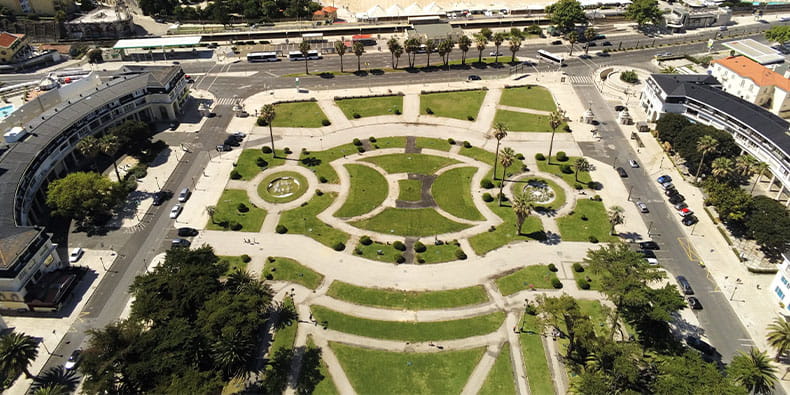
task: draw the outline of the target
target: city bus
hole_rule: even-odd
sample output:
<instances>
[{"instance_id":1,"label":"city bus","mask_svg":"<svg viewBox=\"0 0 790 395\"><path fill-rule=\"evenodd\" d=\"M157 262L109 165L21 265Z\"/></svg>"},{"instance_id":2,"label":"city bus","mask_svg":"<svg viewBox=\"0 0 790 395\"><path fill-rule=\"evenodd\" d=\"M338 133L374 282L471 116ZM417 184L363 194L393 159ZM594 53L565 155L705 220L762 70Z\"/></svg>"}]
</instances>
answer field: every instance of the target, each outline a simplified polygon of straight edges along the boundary
<instances>
[{"instance_id":1,"label":"city bus","mask_svg":"<svg viewBox=\"0 0 790 395\"><path fill-rule=\"evenodd\" d=\"M352 42L361 42L363 46L375 46L377 43L376 39L370 34L358 34L352 36Z\"/></svg>"},{"instance_id":2,"label":"city bus","mask_svg":"<svg viewBox=\"0 0 790 395\"><path fill-rule=\"evenodd\" d=\"M277 52L256 52L252 53L247 53L247 62L276 62L281 60L277 56Z\"/></svg>"},{"instance_id":3,"label":"city bus","mask_svg":"<svg viewBox=\"0 0 790 395\"><path fill-rule=\"evenodd\" d=\"M560 65L563 65L564 61L564 59L562 56L550 53L550 52L543 50L538 50L537 53L539 59L543 60L547 60Z\"/></svg>"},{"instance_id":4,"label":"city bus","mask_svg":"<svg viewBox=\"0 0 790 395\"><path fill-rule=\"evenodd\" d=\"M312 60L317 60L322 58L321 54L316 50L310 50L306 59L300 51L289 51L289 60L293 61Z\"/></svg>"}]
</instances>

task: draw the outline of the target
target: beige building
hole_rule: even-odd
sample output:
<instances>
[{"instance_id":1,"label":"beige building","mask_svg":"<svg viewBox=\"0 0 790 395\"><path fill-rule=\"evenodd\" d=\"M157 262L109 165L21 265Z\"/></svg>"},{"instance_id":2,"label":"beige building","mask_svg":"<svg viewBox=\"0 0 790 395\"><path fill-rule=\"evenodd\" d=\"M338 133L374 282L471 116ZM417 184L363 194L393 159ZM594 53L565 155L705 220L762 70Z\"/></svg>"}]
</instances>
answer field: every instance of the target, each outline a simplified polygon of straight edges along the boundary
<instances>
[{"instance_id":1,"label":"beige building","mask_svg":"<svg viewBox=\"0 0 790 395\"><path fill-rule=\"evenodd\" d=\"M784 118L790 117L790 100L787 95L790 91L790 79L744 56L737 56L711 61L710 74L721 82L723 91L770 110L771 112Z\"/></svg>"},{"instance_id":2,"label":"beige building","mask_svg":"<svg viewBox=\"0 0 790 395\"><path fill-rule=\"evenodd\" d=\"M7 8L15 13L34 14L48 16L54 16L58 10L63 10L67 12L75 8L76 5L74 0L0 0L0 5Z\"/></svg>"},{"instance_id":3,"label":"beige building","mask_svg":"<svg viewBox=\"0 0 790 395\"><path fill-rule=\"evenodd\" d=\"M26 58L32 50L28 43L27 37L22 34L13 34L5 32L0 32L0 64L6 64L15 62Z\"/></svg>"}]
</instances>

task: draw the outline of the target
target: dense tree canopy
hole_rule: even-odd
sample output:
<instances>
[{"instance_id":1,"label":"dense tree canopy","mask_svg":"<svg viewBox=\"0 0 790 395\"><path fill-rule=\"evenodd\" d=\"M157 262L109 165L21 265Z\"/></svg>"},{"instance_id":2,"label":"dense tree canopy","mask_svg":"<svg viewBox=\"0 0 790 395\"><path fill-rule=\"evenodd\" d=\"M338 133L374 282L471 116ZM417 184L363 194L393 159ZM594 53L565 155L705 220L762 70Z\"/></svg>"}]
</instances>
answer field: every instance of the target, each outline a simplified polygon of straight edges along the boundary
<instances>
[{"instance_id":1,"label":"dense tree canopy","mask_svg":"<svg viewBox=\"0 0 790 395\"><path fill-rule=\"evenodd\" d=\"M313 12L321 8L320 3L308 0L265 0L261 1L251 0L225 0L210 2L205 8L179 5L179 1L171 0L160 1L148 0L141 0L139 4L145 15L171 15L180 20L196 20L211 21L224 24L231 22L231 14L241 15L246 23L266 22L286 18L303 18L312 16Z\"/></svg>"},{"instance_id":2,"label":"dense tree canopy","mask_svg":"<svg viewBox=\"0 0 790 395\"><path fill-rule=\"evenodd\" d=\"M575 28L576 24L587 24L587 19L581 4L575 0L560 0L546 7L546 11L549 16L552 23L563 33L569 32Z\"/></svg>"},{"instance_id":3,"label":"dense tree canopy","mask_svg":"<svg viewBox=\"0 0 790 395\"><path fill-rule=\"evenodd\" d=\"M73 219L82 224L92 223L107 217L112 211L123 199L126 192L120 183L114 182L102 175L94 172L74 172L49 184L47 191L46 204L52 208L54 214Z\"/></svg>"},{"instance_id":4,"label":"dense tree canopy","mask_svg":"<svg viewBox=\"0 0 790 395\"><path fill-rule=\"evenodd\" d=\"M778 25L772 27L765 32L765 37L769 40L773 42L784 43L790 41L790 26L786 25Z\"/></svg>"},{"instance_id":5,"label":"dense tree canopy","mask_svg":"<svg viewBox=\"0 0 790 395\"><path fill-rule=\"evenodd\" d=\"M704 175L710 172L712 162L719 157L736 158L741 151L730 134L725 131L709 126L697 124L693 124L682 115L669 113L662 116L657 123L658 138L663 142L669 142L673 150L685 160L685 164L693 175L696 172L703 155L698 149L698 142L702 136L712 136L717 142L716 155L705 155L702 167Z\"/></svg>"},{"instance_id":6,"label":"dense tree canopy","mask_svg":"<svg viewBox=\"0 0 790 395\"><path fill-rule=\"evenodd\" d=\"M626 9L625 17L636 22L640 27L649 24L657 25L661 23L662 19L661 11L656 0L634 0Z\"/></svg>"},{"instance_id":7,"label":"dense tree canopy","mask_svg":"<svg viewBox=\"0 0 790 395\"><path fill-rule=\"evenodd\" d=\"M761 247L763 252L768 256L774 259L779 259L782 252L787 250L790 239L790 215L784 205L768 197L762 196L757 196L753 198L750 212L745 222L750 234Z\"/></svg>"}]
</instances>

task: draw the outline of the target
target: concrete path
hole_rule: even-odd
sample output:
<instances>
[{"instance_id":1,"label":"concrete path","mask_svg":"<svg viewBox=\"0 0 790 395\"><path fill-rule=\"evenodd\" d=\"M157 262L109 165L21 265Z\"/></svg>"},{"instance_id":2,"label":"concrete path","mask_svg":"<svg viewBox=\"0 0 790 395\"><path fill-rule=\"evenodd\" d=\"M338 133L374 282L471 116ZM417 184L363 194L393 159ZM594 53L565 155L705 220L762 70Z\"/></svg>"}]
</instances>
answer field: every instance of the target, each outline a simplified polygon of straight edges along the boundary
<instances>
[{"instance_id":1,"label":"concrete path","mask_svg":"<svg viewBox=\"0 0 790 395\"><path fill-rule=\"evenodd\" d=\"M526 113L538 115L548 116L552 113L549 111L535 110L535 109L519 107L510 106L502 105L496 105L497 109L515 112Z\"/></svg>"}]
</instances>

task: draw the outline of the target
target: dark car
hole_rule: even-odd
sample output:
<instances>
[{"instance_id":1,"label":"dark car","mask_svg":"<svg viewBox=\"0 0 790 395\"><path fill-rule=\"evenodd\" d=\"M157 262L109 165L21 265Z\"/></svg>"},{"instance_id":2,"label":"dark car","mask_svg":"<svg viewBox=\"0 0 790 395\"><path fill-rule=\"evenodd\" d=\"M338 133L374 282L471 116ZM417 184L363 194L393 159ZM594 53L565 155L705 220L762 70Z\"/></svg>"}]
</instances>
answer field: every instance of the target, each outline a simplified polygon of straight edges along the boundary
<instances>
[{"instance_id":1,"label":"dark car","mask_svg":"<svg viewBox=\"0 0 790 395\"><path fill-rule=\"evenodd\" d=\"M169 125L169 129L172 131L176 130L180 124L179 122L171 122Z\"/></svg>"},{"instance_id":2,"label":"dark car","mask_svg":"<svg viewBox=\"0 0 790 395\"><path fill-rule=\"evenodd\" d=\"M233 147L237 147L241 144L240 143L237 138L231 136L227 138L226 138L223 144L224 145L228 145Z\"/></svg>"},{"instance_id":3,"label":"dark car","mask_svg":"<svg viewBox=\"0 0 790 395\"><path fill-rule=\"evenodd\" d=\"M562 41L560 40L555 40L551 42L551 45L561 45L562 43Z\"/></svg>"},{"instance_id":4,"label":"dark car","mask_svg":"<svg viewBox=\"0 0 790 395\"><path fill-rule=\"evenodd\" d=\"M469 75L467 79L469 81L477 81L481 80L481 77L478 75Z\"/></svg>"},{"instance_id":5,"label":"dark car","mask_svg":"<svg viewBox=\"0 0 790 395\"><path fill-rule=\"evenodd\" d=\"M640 242L638 246L642 249L649 250L659 250L660 246L654 241L647 241L643 242Z\"/></svg>"},{"instance_id":6,"label":"dark car","mask_svg":"<svg viewBox=\"0 0 790 395\"><path fill-rule=\"evenodd\" d=\"M679 194L677 194L670 196L669 201L672 204L677 204L682 202L685 200L684 196L678 193Z\"/></svg>"},{"instance_id":7,"label":"dark car","mask_svg":"<svg viewBox=\"0 0 790 395\"><path fill-rule=\"evenodd\" d=\"M699 310L703 309L703 308L699 300L695 297L692 296L687 298L687 301L690 308L694 310Z\"/></svg>"},{"instance_id":8,"label":"dark car","mask_svg":"<svg viewBox=\"0 0 790 395\"><path fill-rule=\"evenodd\" d=\"M637 251L641 254L646 258L649 258L656 259L656 256L653 250L648 250L645 249Z\"/></svg>"},{"instance_id":9,"label":"dark car","mask_svg":"<svg viewBox=\"0 0 790 395\"><path fill-rule=\"evenodd\" d=\"M702 359L707 362L720 362L721 358L721 354L712 346L706 342L690 335L685 337L685 342L689 347L694 349L698 351L702 354Z\"/></svg>"},{"instance_id":10,"label":"dark car","mask_svg":"<svg viewBox=\"0 0 790 395\"><path fill-rule=\"evenodd\" d=\"M83 352L79 349L77 349L72 352L64 365L64 369L68 370L72 370L76 368L79 363L81 356L81 352Z\"/></svg>"},{"instance_id":11,"label":"dark car","mask_svg":"<svg viewBox=\"0 0 790 395\"><path fill-rule=\"evenodd\" d=\"M151 203L155 206L159 206L162 205L165 201L169 200L173 195L172 191L166 190L162 190L155 193L154 192L153 199L153 203Z\"/></svg>"},{"instance_id":12,"label":"dark car","mask_svg":"<svg viewBox=\"0 0 790 395\"><path fill-rule=\"evenodd\" d=\"M188 227L182 227L177 230L177 232L178 236L183 237L188 237L195 236L199 233L196 229Z\"/></svg>"},{"instance_id":13,"label":"dark car","mask_svg":"<svg viewBox=\"0 0 790 395\"><path fill-rule=\"evenodd\" d=\"M171 241L171 248L175 248L180 247L188 248L191 244L192 243L188 240L180 238L176 238Z\"/></svg>"},{"instance_id":14,"label":"dark car","mask_svg":"<svg viewBox=\"0 0 790 395\"><path fill-rule=\"evenodd\" d=\"M683 276L677 276L676 279L678 283L680 286L682 292L686 295L693 295L694 293L693 289L687 279Z\"/></svg>"},{"instance_id":15,"label":"dark car","mask_svg":"<svg viewBox=\"0 0 790 395\"><path fill-rule=\"evenodd\" d=\"M616 105L614 108L616 112L619 112L625 109L625 106L621 105Z\"/></svg>"},{"instance_id":16,"label":"dark car","mask_svg":"<svg viewBox=\"0 0 790 395\"><path fill-rule=\"evenodd\" d=\"M595 42L591 41L587 44L589 48L590 47L594 47L598 45Z\"/></svg>"},{"instance_id":17,"label":"dark car","mask_svg":"<svg viewBox=\"0 0 790 395\"><path fill-rule=\"evenodd\" d=\"M679 195L679 192L673 187L672 187L664 190L665 195L670 197L672 196Z\"/></svg>"},{"instance_id":18,"label":"dark car","mask_svg":"<svg viewBox=\"0 0 790 395\"><path fill-rule=\"evenodd\" d=\"M699 221L698 220L694 215L690 215L683 217L683 218L681 222L686 226L690 226L695 224Z\"/></svg>"},{"instance_id":19,"label":"dark car","mask_svg":"<svg viewBox=\"0 0 790 395\"><path fill-rule=\"evenodd\" d=\"M618 167L616 170L620 177L623 178L627 178L628 176L627 172L622 167Z\"/></svg>"}]
</instances>

